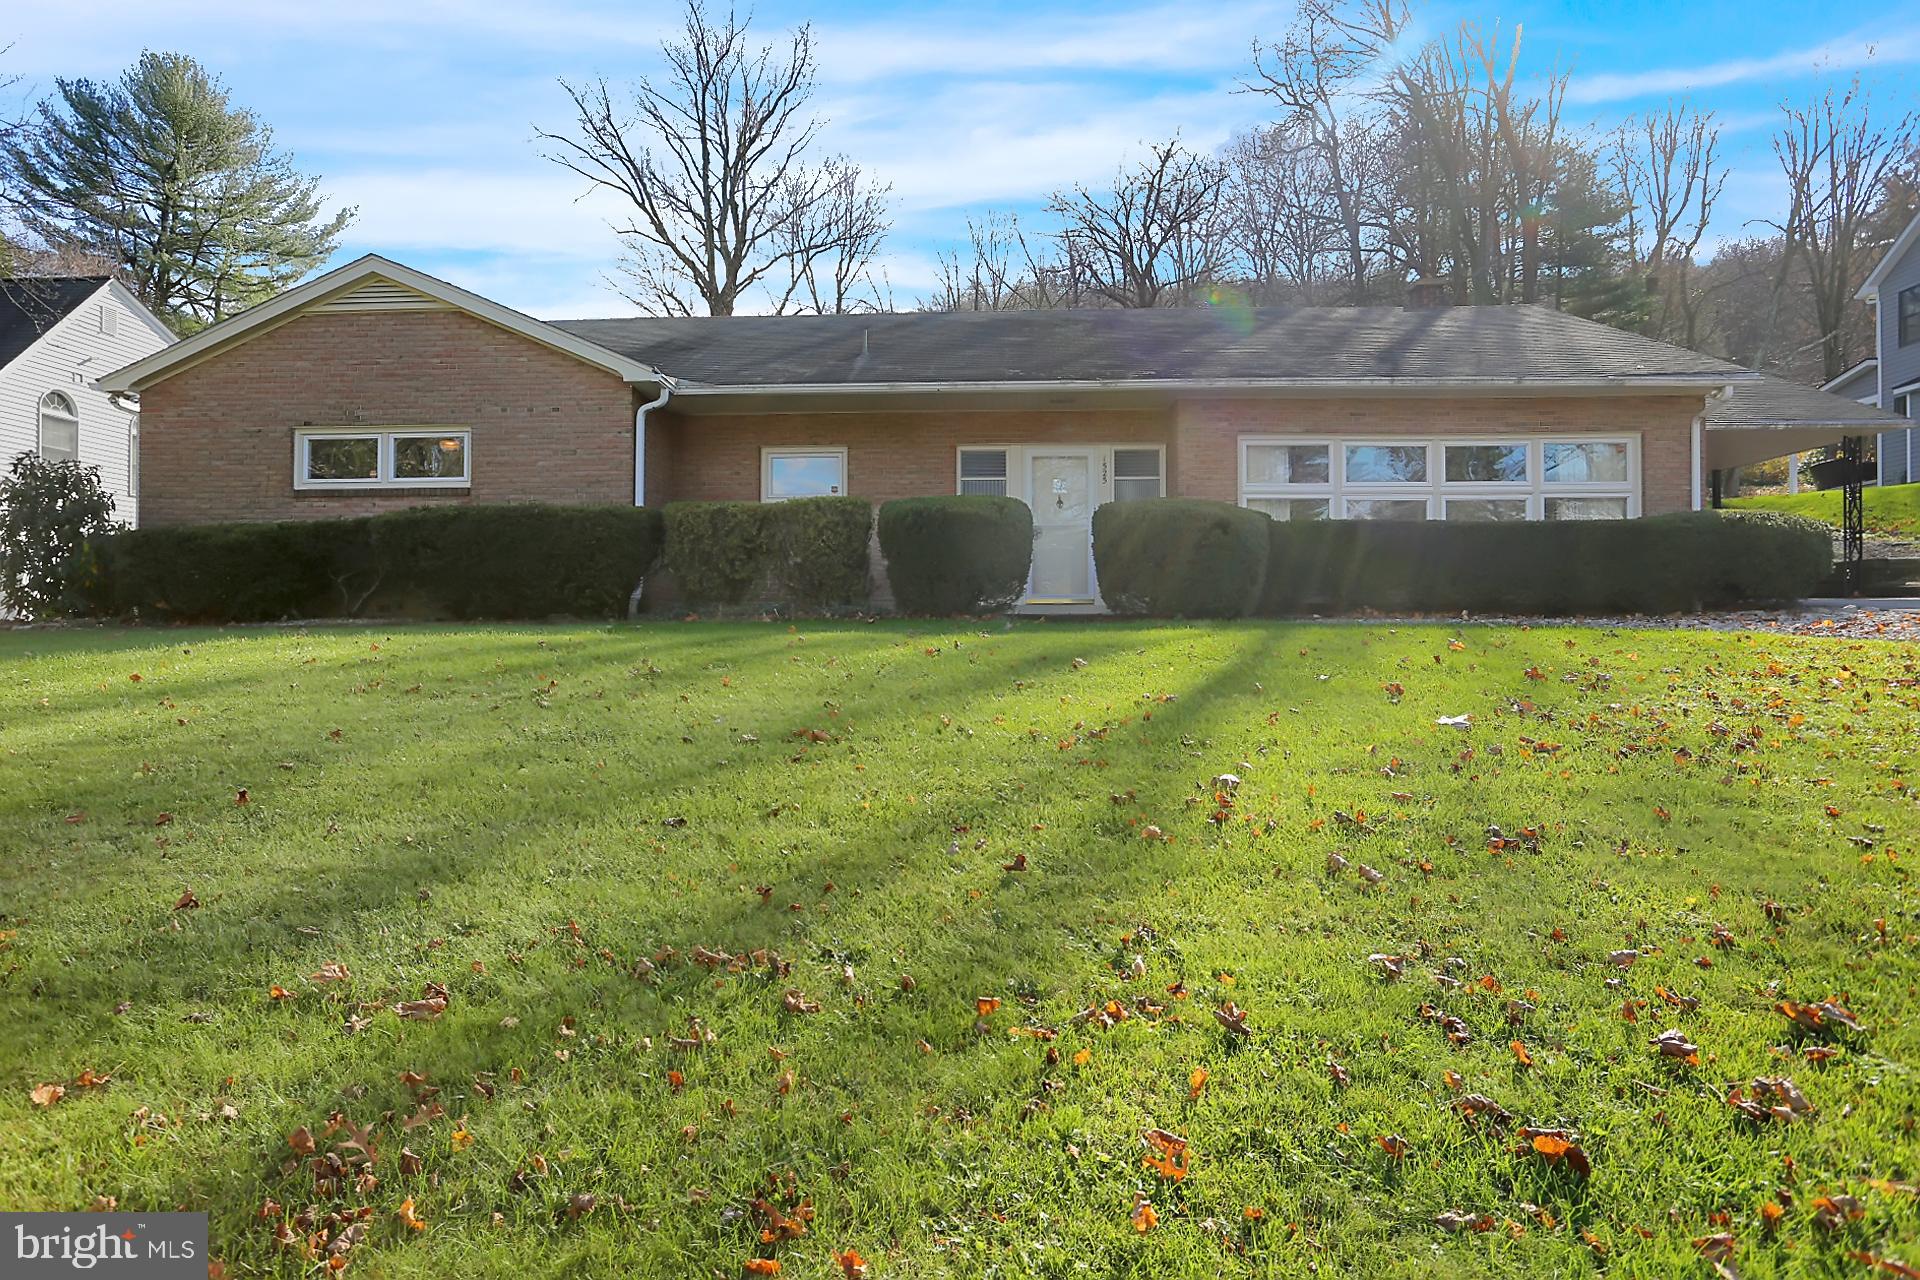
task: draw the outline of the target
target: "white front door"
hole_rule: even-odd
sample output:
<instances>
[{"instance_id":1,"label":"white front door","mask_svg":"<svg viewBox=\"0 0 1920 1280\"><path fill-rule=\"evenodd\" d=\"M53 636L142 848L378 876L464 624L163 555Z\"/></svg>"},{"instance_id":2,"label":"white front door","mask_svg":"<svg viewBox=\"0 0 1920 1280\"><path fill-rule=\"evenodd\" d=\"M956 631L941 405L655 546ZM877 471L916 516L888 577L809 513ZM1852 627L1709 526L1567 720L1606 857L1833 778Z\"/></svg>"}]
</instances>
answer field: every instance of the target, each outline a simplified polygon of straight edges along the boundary
<instances>
[{"instance_id":1,"label":"white front door","mask_svg":"<svg viewBox=\"0 0 1920 1280\"><path fill-rule=\"evenodd\" d=\"M1032 448L1027 452L1028 502L1033 515L1034 543L1028 604L1088 605L1097 603L1091 547L1091 517L1097 502L1100 474L1096 461L1097 450Z\"/></svg>"}]
</instances>

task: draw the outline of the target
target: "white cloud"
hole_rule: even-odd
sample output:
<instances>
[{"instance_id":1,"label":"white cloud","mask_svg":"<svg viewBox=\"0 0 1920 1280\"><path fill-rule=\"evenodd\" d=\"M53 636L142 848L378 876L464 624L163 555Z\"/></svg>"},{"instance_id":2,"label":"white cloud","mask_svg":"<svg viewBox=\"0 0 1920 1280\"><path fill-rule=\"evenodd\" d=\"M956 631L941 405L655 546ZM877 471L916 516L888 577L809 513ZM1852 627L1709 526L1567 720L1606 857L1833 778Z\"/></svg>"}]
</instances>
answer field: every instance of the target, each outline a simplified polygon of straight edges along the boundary
<instances>
[{"instance_id":1,"label":"white cloud","mask_svg":"<svg viewBox=\"0 0 1920 1280\"><path fill-rule=\"evenodd\" d=\"M821 23L816 28L824 78L844 83L926 74L972 75L987 71L1000 75L1033 70L1114 70L1189 71L1247 62L1256 35L1275 35L1291 16L1292 4L1256 0L1234 4L1162 5L1129 9L1102 9L1090 14L1051 14L1008 22L967 9L917 11L911 21L862 24Z\"/></svg>"},{"instance_id":2,"label":"white cloud","mask_svg":"<svg viewBox=\"0 0 1920 1280\"><path fill-rule=\"evenodd\" d=\"M1763 58L1733 59L1693 66L1656 69L1639 72L1597 74L1575 78L1568 87L1568 100L1580 103L1602 103L1642 97L1671 95L1747 82L1857 70L1872 66L1898 65L1920 60L1920 34L1905 31L1885 36L1848 35L1803 49L1791 50Z\"/></svg>"}]
</instances>

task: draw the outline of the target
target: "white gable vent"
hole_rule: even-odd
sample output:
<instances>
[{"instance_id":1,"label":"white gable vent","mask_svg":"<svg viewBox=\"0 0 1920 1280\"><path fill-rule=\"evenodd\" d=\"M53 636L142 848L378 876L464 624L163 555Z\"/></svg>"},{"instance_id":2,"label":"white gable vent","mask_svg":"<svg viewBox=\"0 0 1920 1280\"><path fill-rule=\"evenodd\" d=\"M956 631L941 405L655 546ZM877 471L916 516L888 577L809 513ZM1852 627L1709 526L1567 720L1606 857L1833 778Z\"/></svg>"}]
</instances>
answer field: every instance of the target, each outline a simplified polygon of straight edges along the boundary
<instances>
[{"instance_id":1,"label":"white gable vent","mask_svg":"<svg viewBox=\"0 0 1920 1280\"><path fill-rule=\"evenodd\" d=\"M450 309L447 304L386 278L371 278L342 294L315 305L312 310L320 312L346 312Z\"/></svg>"}]
</instances>

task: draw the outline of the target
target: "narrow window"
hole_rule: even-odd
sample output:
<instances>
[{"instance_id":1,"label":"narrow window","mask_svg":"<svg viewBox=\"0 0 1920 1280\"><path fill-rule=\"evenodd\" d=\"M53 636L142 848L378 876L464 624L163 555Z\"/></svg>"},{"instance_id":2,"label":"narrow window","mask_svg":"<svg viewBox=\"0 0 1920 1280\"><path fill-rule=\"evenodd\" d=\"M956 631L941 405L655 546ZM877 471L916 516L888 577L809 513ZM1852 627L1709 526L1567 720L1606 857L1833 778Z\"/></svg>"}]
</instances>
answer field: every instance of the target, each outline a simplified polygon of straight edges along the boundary
<instances>
[{"instance_id":1,"label":"narrow window","mask_svg":"<svg viewBox=\"0 0 1920 1280\"><path fill-rule=\"evenodd\" d=\"M1900 290L1897 301L1898 323L1898 344L1903 347L1920 341L1920 284Z\"/></svg>"},{"instance_id":2,"label":"narrow window","mask_svg":"<svg viewBox=\"0 0 1920 1280\"><path fill-rule=\"evenodd\" d=\"M55 391L46 393L41 399L39 409L39 452L44 459L55 461L77 461L79 456L79 421L75 401L67 394Z\"/></svg>"},{"instance_id":3,"label":"narrow window","mask_svg":"<svg viewBox=\"0 0 1920 1280\"><path fill-rule=\"evenodd\" d=\"M958 493L1003 496L1008 495L1008 452L1005 448L995 449L962 448L959 452Z\"/></svg>"},{"instance_id":4,"label":"narrow window","mask_svg":"<svg viewBox=\"0 0 1920 1280\"><path fill-rule=\"evenodd\" d=\"M1119 501L1157 498L1163 496L1162 453L1159 448L1115 448L1113 456L1113 478L1114 500Z\"/></svg>"}]
</instances>

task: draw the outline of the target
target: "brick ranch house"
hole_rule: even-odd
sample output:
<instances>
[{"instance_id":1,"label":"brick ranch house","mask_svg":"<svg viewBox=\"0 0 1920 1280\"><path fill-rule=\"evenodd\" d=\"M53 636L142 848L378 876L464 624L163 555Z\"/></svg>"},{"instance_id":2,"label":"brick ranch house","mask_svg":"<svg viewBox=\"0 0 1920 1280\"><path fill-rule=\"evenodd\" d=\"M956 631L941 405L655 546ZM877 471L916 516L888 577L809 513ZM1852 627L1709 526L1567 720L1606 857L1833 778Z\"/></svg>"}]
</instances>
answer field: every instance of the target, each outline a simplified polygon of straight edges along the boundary
<instances>
[{"instance_id":1,"label":"brick ranch house","mask_svg":"<svg viewBox=\"0 0 1920 1280\"><path fill-rule=\"evenodd\" d=\"M1171 495L1236 502L1284 519L1535 520L1627 518L1702 507L1714 472L1882 428L1880 410L1541 307L1122 310L538 321L400 264L370 254L105 377L102 388L140 403L144 525L343 516L429 503L535 501L659 504L681 500L769 500L844 493L874 500L954 492L1016 495L1035 510L1035 557L1027 604L1069 610L1100 608L1090 551L1090 513L1104 501Z\"/></svg>"}]
</instances>

